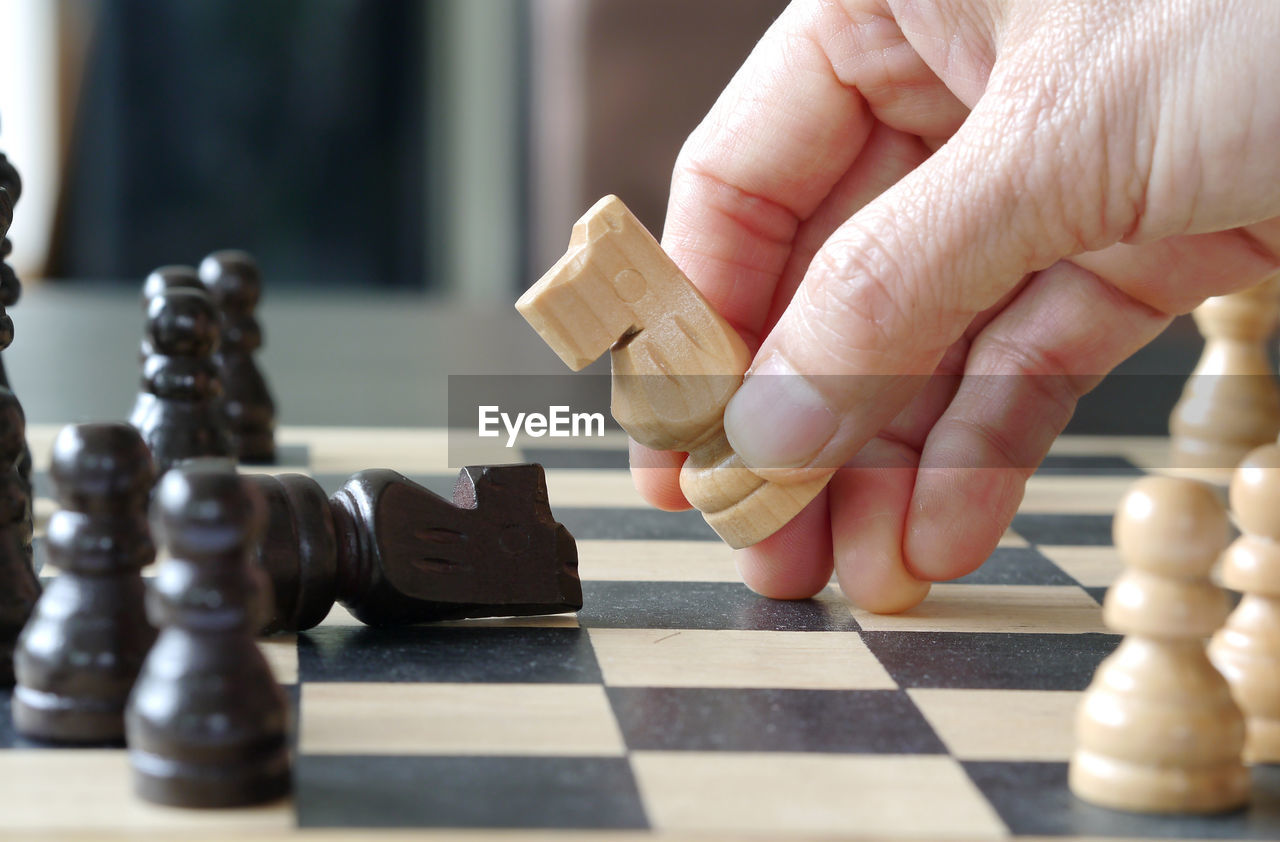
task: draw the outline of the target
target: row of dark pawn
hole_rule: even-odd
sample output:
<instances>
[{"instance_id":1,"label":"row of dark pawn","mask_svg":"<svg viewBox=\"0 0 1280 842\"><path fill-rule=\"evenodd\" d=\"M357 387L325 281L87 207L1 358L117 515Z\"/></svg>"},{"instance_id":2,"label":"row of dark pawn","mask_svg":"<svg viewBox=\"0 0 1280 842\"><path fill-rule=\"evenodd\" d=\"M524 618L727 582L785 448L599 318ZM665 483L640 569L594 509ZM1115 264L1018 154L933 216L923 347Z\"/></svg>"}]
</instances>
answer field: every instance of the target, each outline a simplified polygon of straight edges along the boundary
<instances>
[{"instance_id":1,"label":"row of dark pawn","mask_svg":"<svg viewBox=\"0 0 1280 842\"><path fill-rule=\"evenodd\" d=\"M197 269L186 266L166 266L153 271L144 282L142 297L146 316L145 334L141 345L142 385L129 421L141 432L161 473L183 459L206 457L237 458L240 462L269 464L275 461L275 406L266 381L253 356L263 343L262 331L254 313L261 296L261 276L255 260L245 252L225 249L206 256Z\"/></svg>"},{"instance_id":2,"label":"row of dark pawn","mask_svg":"<svg viewBox=\"0 0 1280 842\"><path fill-rule=\"evenodd\" d=\"M16 681L12 715L18 733L40 741L77 744L128 743L138 792L152 801L185 806L229 806L273 799L288 790L289 774L284 697L252 640L259 631L300 631L319 623L338 600L358 619L376 626L476 617L542 614L577 610L583 605L574 540L551 513L540 465L463 468L450 502L389 469L359 472L328 499L312 478L298 474L237 476L233 460L264 461L274 455L274 408L250 355L262 342L252 311L260 289L253 261L237 251L207 257L199 271L169 266L150 275L144 290L149 323L143 344L144 382L130 425L97 424L66 427L56 439L50 467L60 506L49 522L46 538L50 563L61 571L42 597L32 563L29 485L16 468L25 449L23 411L10 393L0 388L0 593L0 670ZM156 556L147 517L151 497L169 557L147 591L140 572ZM237 385L221 398L222 371L240 371ZM219 333L231 338L217 358Z\"/></svg>"},{"instance_id":3,"label":"row of dark pawn","mask_svg":"<svg viewBox=\"0 0 1280 842\"><path fill-rule=\"evenodd\" d=\"M45 532L48 562L60 571L41 596L29 553L17 545L5 570L5 614L12 657L15 685L12 712L16 732L35 741L78 744L127 743L139 794L156 802L184 806L229 806L273 799L288 790L285 698L253 640L260 631L302 630L318 623L339 598L357 618L378 626L472 617L560 613L582 607L575 541L551 515L540 465L465 468L450 502L391 470L360 471L327 501L317 484L305 475L238 475L231 459L190 459L164 474L157 487L151 454L135 428L119 423L66 426L55 439L50 469L59 504ZM15 470L0 477L11 484L13 505L1 513L16 539L25 503ZM168 554L148 590L140 573L156 556L147 508ZM21 438L21 415L8 419L0 402L0 428ZM13 457L14 442L0 435L0 457Z\"/></svg>"},{"instance_id":4,"label":"row of dark pawn","mask_svg":"<svg viewBox=\"0 0 1280 842\"><path fill-rule=\"evenodd\" d=\"M284 796L290 785L287 699L254 641L270 610L265 572L251 560L250 549L266 528L266 505L260 493L225 460L195 460L165 474L155 491L154 505L168 557L147 589L141 572L157 555L146 516L155 478L149 451L135 430L126 424L90 424L64 428L55 440L51 470L61 506L52 516L45 536L49 563L60 571L40 597L14 648L13 721L18 734L40 741L81 744L127 744L137 792L146 799L164 804L210 807L255 803ZM23 596L38 587L32 575Z\"/></svg>"}]
</instances>

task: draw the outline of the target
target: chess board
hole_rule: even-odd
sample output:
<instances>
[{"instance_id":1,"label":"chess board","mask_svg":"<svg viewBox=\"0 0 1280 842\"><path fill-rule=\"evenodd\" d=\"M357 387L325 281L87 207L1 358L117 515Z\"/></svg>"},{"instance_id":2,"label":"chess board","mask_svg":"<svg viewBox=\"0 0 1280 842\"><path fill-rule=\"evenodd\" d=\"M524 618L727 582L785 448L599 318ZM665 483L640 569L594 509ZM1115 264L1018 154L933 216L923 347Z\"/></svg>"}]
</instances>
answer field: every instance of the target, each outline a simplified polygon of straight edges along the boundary
<instances>
[{"instance_id":1,"label":"chess board","mask_svg":"<svg viewBox=\"0 0 1280 842\"><path fill-rule=\"evenodd\" d=\"M292 800L249 810L192 811L152 806L133 797L123 749L56 749L25 744L11 732L6 694L0 712L0 838L50 831L86 839L131 836L271 839L310 835L377 840L408 830L506 839L627 835L796 838L833 835L878 838L1280 838L1280 766L1254 769L1256 800L1249 810L1215 818L1142 817L1093 808L1074 799L1065 787L1074 709L1097 664L1119 641L1102 626L1098 602L1120 567L1110 540L1111 514L1128 484L1162 459L1166 442L1152 439L1062 439L1034 478L1012 528L983 569L957 582L937 585L925 604L900 616L876 616L849 609L833 586L809 602L775 602L755 596L739 583L729 553L695 513L671 514L648 510L631 486L621 439L606 439L574 451L529 449L524 457L548 460L549 495L557 516L577 538L586 604L580 614L382 630L363 628L339 608L310 633L264 640L262 647L294 702L296 781ZM280 432L285 469L309 473L331 490L362 467L392 467L442 493L453 485L444 431L287 428ZM43 469L55 429L36 426L29 432L37 465L38 522L52 509Z\"/></svg>"}]
</instances>

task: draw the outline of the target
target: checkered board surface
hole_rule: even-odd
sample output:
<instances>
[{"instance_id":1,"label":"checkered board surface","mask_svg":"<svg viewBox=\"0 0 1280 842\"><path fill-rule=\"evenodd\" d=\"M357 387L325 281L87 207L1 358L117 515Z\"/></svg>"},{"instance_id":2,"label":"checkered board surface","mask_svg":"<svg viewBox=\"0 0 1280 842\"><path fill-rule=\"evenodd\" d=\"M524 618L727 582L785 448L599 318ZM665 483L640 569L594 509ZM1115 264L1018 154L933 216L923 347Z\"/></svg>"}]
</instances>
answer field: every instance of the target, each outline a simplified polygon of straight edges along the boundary
<instances>
[{"instance_id":1,"label":"checkered board surface","mask_svg":"<svg viewBox=\"0 0 1280 842\"><path fill-rule=\"evenodd\" d=\"M50 830L95 840L112 834L254 838L393 838L395 829L504 838L628 835L997 839L1011 837L1280 838L1280 767L1257 767L1254 806L1216 819L1143 817L1094 808L1074 800L1065 786L1074 709L1097 664L1119 641L1102 626L1098 601L1120 567L1110 540L1110 519L1123 490L1162 455L1164 444L1151 439L1063 440L1034 479L1012 528L986 565L961 581L937 585L925 604L900 616L876 616L849 609L832 587L812 601L774 602L755 596L739 583L729 553L695 513L667 514L647 509L632 488L618 440L571 453L530 450L524 456L564 466L547 470L552 507L577 540L586 602L581 614L386 630L364 629L338 607L318 629L261 644L296 706L296 783L292 800L251 810L189 811L151 806L132 797L126 755L121 749L53 749L25 744L12 734L5 697L0 730L0 838ZM452 485L444 431L294 429L281 431L286 470L305 470L331 490L358 468L390 466L445 494ZM49 495L42 467L54 429L33 428L38 495ZM52 503L39 499L38 520L46 518Z\"/></svg>"}]
</instances>

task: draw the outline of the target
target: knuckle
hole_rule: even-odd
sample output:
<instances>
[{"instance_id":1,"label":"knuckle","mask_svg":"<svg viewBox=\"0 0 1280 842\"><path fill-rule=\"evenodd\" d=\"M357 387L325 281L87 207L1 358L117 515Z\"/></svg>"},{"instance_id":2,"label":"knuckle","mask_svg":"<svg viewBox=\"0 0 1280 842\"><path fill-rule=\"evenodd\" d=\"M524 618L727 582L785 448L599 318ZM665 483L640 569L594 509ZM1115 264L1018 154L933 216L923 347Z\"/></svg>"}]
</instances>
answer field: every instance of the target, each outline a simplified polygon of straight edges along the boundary
<instances>
[{"instance_id":1,"label":"knuckle","mask_svg":"<svg viewBox=\"0 0 1280 842\"><path fill-rule=\"evenodd\" d=\"M829 241L815 258L809 283L802 285L801 308L813 331L830 335L815 335L813 339L860 351L889 351L901 338L918 309L918 297L909 280L910 276L880 241L863 233L857 237Z\"/></svg>"},{"instance_id":2,"label":"knuckle","mask_svg":"<svg viewBox=\"0 0 1280 842\"><path fill-rule=\"evenodd\" d=\"M1097 378L1094 374L1073 372L1068 362L1046 349L1018 343L1003 335L984 335L974 343L971 353L974 358L991 361L978 367L997 377L1012 378L1011 388L1005 390L1016 396L1025 397L1028 404L1041 407L1040 416L1066 421L1074 411L1078 399L1089 391Z\"/></svg>"}]
</instances>

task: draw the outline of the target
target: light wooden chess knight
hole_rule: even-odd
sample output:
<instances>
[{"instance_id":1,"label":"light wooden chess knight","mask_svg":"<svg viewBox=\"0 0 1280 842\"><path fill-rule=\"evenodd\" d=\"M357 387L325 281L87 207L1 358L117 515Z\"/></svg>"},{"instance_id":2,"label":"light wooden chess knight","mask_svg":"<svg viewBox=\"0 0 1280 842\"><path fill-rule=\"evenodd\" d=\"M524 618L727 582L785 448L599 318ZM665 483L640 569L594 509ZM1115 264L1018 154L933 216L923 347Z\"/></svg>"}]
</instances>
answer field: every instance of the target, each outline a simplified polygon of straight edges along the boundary
<instances>
[{"instance_id":1,"label":"light wooden chess knight","mask_svg":"<svg viewBox=\"0 0 1280 842\"><path fill-rule=\"evenodd\" d=\"M595 204L575 225L566 254L516 302L518 311L571 369L580 370L611 349L613 416L632 438L649 448L689 452L679 479L683 493L727 543L736 548L758 543L788 522L822 490L828 478L788 485L770 482L748 469L730 446L723 430L723 414L750 361L751 353L733 327L717 314L652 236L617 197L607 196Z\"/></svg>"}]
</instances>

